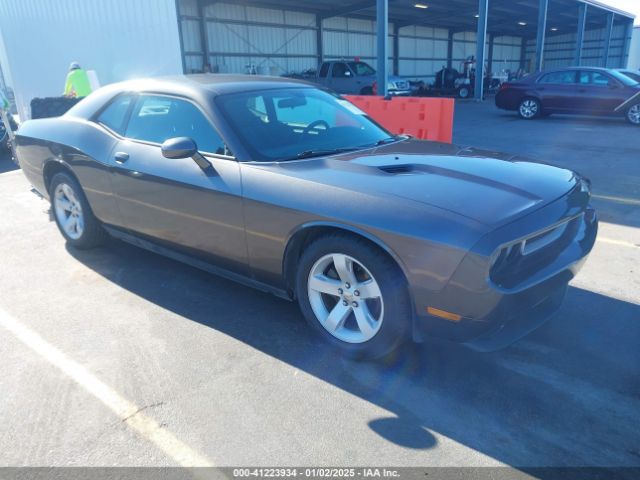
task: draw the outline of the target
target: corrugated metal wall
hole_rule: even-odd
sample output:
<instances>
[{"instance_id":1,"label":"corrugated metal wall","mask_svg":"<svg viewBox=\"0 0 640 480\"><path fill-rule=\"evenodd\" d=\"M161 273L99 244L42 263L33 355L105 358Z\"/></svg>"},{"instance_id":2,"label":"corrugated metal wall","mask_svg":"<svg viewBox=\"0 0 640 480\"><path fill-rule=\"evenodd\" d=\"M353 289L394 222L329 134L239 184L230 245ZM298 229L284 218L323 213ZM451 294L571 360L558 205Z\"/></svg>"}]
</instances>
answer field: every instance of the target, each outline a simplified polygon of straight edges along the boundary
<instances>
[{"instance_id":1,"label":"corrugated metal wall","mask_svg":"<svg viewBox=\"0 0 640 480\"><path fill-rule=\"evenodd\" d=\"M214 72L246 73L251 65L260 73L276 75L316 68L318 63L316 18L314 14L227 3L216 3L203 9L207 27L205 32L200 32L200 14L196 0L179 0L186 72L198 72L203 70L206 55L202 39L204 34L210 67ZM400 75L415 79L431 80L447 61L448 30L439 28L422 26L407 26L399 29L398 68ZM333 17L322 20L322 39L325 59L353 58L359 57L375 66L376 52L376 21L342 17ZM497 37L494 44L494 71L505 69L517 70L520 62L521 39L517 37ZM475 32L460 32L453 37L453 67L460 69L460 64L470 56L475 55ZM388 48L392 59L394 25L390 23ZM389 69L394 64L390 60Z\"/></svg>"},{"instance_id":2,"label":"corrugated metal wall","mask_svg":"<svg viewBox=\"0 0 640 480\"><path fill-rule=\"evenodd\" d=\"M399 57L398 61L399 75L412 78L428 80L434 77L436 72L447 64L448 44L448 30L434 27L416 26L407 26L399 29Z\"/></svg>"},{"instance_id":3,"label":"corrugated metal wall","mask_svg":"<svg viewBox=\"0 0 640 480\"><path fill-rule=\"evenodd\" d=\"M522 38L513 36L497 36L494 38L493 59L492 71L497 73L507 71L516 72L520 67L522 47Z\"/></svg>"},{"instance_id":4,"label":"corrugated metal wall","mask_svg":"<svg viewBox=\"0 0 640 480\"><path fill-rule=\"evenodd\" d=\"M203 11L206 22L206 32L200 31L200 17L195 0L180 0L180 10L182 34L187 72L203 71L204 51L202 47L203 33L207 48L208 62L212 70L218 72L245 73L250 68L254 68L258 73L275 75L317 67L316 24L315 15L306 13L226 3L218 3L207 6Z\"/></svg>"},{"instance_id":5,"label":"corrugated metal wall","mask_svg":"<svg viewBox=\"0 0 640 480\"><path fill-rule=\"evenodd\" d=\"M376 30L376 25L375 21L342 17L334 17L323 20L323 42L325 57L327 59L333 59L361 57L362 60L374 65L377 53ZM392 49L392 36L389 34L388 43L388 50L391 55ZM388 31L392 32L394 27L393 24L389 24Z\"/></svg>"},{"instance_id":6,"label":"corrugated metal wall","mask_svg":"<svg viewBox=\"0 0 640 480\"><path fill-rule=\"evenodd\" d=\"M545 46L543 69L561 68L575 65L575 59L577 36L576 32L550 36L546 37ZM585 31L583 44L582 65L604 67L603 51L605 42L606 28ZM625 25L616 25L613 30L611 39L608 66L612 68L619 68L625 66L623 57L626 29ZM532 65L535 54L535 40L528 40L526 53L527 65Z\"/></svg>"},{"instance_id":7,"label":"corrugated metal wall","mask_svg":"<svg viewBox=\"0 0 640 480\"><path fill-rule=\"evenodd\" d=\"M95 70L102 84L114 82L133 77L180 73L182 68L175 0L112 0L108 2L99 0L1 0L0 5L0 27L3 37L7 61L5 72L11 79L15 92L18 111L22 118L27 118L30 113L30 102L33 97L60 96L63 90L68 67L71 61L79 61L84 68Z\"/></svg>"}]
</instances>

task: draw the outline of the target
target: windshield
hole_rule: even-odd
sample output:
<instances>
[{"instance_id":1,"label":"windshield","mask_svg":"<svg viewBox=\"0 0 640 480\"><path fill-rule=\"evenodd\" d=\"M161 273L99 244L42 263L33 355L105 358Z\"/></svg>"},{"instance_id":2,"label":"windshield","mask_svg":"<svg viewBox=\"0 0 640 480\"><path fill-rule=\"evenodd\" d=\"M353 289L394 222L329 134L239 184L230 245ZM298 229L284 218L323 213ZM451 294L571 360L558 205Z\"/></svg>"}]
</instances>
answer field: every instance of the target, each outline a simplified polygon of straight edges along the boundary
<instances>
[{"instance_id":1,"label":"windshield","mask_svg":"<svg viewBox=\"0 0 640 480\"><path fill-rule=\"evenodd\" d=\"M370 66L366 63L362 62L348 62L350 68L355 72L356 76L364 76L375 75L375 70Z\"/></svg>"},{"instance_id":2,"label":"windshield","mask_svg":"<svg viewBox=\"0 0 640 480\"><path fill-rule=\"evenodd\" d=\"M612 70L614 71L610 71L610 72L616 79L622 83L627 86L633 86L638 84L638 81L635 80L626 75L623 74L618 71Z\"/></svg>"},{"instance_id":3,"label":"windshield","mask_svg":"<svg viewBox=\"0 0 640 480\"><path fill-rule=\"evenodd\" d=\"M390 138L390 134L371 120L362 112L349 102L323 91L312 88L290 88L262 91L245 92L220 96L216 100L227 120L250 152L253 160L264 161L286 160L323 155L373 146Z\"/></svg>"}]
</instances>

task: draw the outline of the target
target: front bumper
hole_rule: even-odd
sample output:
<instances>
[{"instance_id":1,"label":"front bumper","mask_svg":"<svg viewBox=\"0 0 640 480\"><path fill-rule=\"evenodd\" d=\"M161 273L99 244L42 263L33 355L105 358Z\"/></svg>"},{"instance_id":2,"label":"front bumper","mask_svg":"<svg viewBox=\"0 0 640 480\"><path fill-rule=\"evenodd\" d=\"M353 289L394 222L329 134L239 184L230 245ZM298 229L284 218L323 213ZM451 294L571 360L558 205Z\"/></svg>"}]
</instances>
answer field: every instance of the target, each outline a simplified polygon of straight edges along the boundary
<instances>
[{"instance_id":1,"label":"front bumper","mask_svg":"<svg viewBox=\"0 0 640 480\"><path fill-rule=\"evenodd\" d=\"M395 90L391 89L386 93L391 96L410 96L412 95L412 91L410 90Z\"/></svg>"},{"instance_id":2,"label":"front bumper","mask_svg":"<svg viewBox=\"0 0 640 480\"><path fill-rule=\"evenodd\" d=\"M437 337L465 344L480 351L491 351L503 348L523 337L549 319L560 307L565 296L569 281L579 272L595 242L598 226L595 211L590 207L583 207L577 217L575 211L578 193L567 197L521 221L497 230L480 242L477 250L469 253L461 263L448 284L442 291L424 298L414 325L414 337L419 340L431 337ZM556 213L561 219L563 209L567 217L574 217L578 225L566 242L559 242L560 245L539 269L506 286L494 284L487 271L491 249L500 244L505 235L515 235L510 238L518 238L517 231L531 226ZM462 316L457 322L426 314L426 305Z\"/></svg>"}]
</instances>

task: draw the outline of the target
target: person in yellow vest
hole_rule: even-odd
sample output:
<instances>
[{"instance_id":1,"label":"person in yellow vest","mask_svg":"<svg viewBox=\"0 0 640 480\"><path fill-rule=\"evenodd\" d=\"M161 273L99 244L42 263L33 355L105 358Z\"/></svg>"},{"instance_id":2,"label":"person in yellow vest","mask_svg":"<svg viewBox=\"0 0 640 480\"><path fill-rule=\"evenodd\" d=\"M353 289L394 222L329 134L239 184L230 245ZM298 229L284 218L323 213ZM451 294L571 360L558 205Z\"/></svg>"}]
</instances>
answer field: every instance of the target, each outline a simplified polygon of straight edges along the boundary
<instances>
[{"instance_id":1,"label":"person in yellow vest","mask_svg":"<svg viewBox=\"0 0 640 480\"><path fill-rule=\"evenodd\" d=\"M81 98L89 95L92 91L91 85L87 74L77 62L72 62L70 65L66 80L64 92L64 96L71 97Z\"/></svg>"}]
</instances>

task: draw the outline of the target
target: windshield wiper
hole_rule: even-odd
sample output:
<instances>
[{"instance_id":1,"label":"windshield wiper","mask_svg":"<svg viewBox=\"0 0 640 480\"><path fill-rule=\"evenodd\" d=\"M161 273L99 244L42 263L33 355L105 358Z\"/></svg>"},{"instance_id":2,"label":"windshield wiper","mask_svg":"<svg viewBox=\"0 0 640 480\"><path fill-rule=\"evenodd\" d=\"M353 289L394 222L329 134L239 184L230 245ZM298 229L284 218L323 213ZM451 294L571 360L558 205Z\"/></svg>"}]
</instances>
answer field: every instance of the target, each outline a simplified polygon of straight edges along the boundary
<instances>
[{"instance_id":1,"label":"windshield wiper","mask_svg":"<svg viewBox=\"0 0 640 480\"><path fill-rule=\"evenodd\" d=\"M325 150L309 150L303 151L299 153L292 157L288 158L284 160L303 159L324 156L332 155L357 150L357 148L348 147L350 148L323 149Z\"/></svg>"},{"instance_id":2,"label":"windshield wiper","mask_svg":"<svg viewBox=\"0 0 640 480\"><path fill-rule=\"evenodd\" d=\"M383 138L382 140L378 140L376 143L376 147L378 147L378 146L397 141L399 138L399 137L395 135L391 137Z\"/></svg>"}]
</instances>

